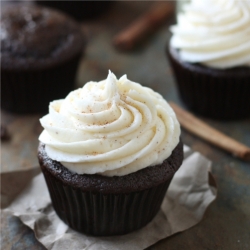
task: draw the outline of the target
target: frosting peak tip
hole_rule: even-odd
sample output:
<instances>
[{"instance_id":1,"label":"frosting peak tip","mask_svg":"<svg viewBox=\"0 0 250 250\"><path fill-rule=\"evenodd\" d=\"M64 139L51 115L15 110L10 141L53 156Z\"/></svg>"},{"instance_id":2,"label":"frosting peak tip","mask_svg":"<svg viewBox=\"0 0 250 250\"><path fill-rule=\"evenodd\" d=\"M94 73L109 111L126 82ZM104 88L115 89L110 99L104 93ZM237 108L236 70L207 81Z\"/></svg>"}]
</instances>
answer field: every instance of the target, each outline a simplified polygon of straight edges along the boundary
<instances>
[{"instance_id":1,"label":"frosting peak tip","mask_svg":"<svg viewBox=\"0 0 250 250\"><path fill-rule=\"evenodd\" d=\"M120 77L119 81L123 81L127 80L127 74L125 74L121 77Z\"/></svg>"},{"instance_id":2,"label":"frosting peak tip","mask_svg":"<svg viewBox=\"0 0 250 250\"><path fill-rule=\"evenodd\" d=\"M108 72L108 77L106 78L110 79L108 78L112 78L116 80L117 80L117 79L114 73L110 70Z\"/></svg>"}]
</instances>

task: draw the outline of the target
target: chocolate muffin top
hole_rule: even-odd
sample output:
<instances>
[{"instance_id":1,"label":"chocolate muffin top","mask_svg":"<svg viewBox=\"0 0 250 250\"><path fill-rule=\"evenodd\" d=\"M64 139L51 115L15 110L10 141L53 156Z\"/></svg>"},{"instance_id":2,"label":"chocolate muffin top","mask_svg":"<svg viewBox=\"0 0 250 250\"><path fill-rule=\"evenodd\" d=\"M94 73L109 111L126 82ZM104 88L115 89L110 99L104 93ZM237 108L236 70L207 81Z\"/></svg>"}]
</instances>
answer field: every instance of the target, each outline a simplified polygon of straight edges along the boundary
<instances>
[{"instance_id":1,"label":"chocolate muffin top","mask_svg":"<svg viewBox=\"0 0 250 250\"><path fill-rule=\"evenodd\" d=\"M58 180L62 181L66 185L70 185L77 189L84 191L96 192L104 194L108 194L125 193L135 192L148 189L158 185L166 181L171 179L182 163L183 159L183 145L181 140L170 156L159 165L151 166L130 174L122 176L115 176L111 177L95 174L91 175L74 173L70 171L59 162L53 160L49 158L45 150L45 144L40 143L38 150L38 157L40 165L43 171L45 175L47 171L55 177L55 181Z\"/></svg>"},{"instance_id":2,"label":"chocolate muffin top","mask_svg":"<svg viewBox=\"0 0 250 250\"><path fill-rule=\"evenodd\" d=\"M16 4L12 4L3 7L1 11L1 26L0 30L1 44L1 57L2 69L8 70L13 69L38 69L45 68L58 63L63 62L74 56L82 50L85 43L84 38L79 25L72 19L68 16L58 11L34 5Z\"/></svg>"}]
</instances>

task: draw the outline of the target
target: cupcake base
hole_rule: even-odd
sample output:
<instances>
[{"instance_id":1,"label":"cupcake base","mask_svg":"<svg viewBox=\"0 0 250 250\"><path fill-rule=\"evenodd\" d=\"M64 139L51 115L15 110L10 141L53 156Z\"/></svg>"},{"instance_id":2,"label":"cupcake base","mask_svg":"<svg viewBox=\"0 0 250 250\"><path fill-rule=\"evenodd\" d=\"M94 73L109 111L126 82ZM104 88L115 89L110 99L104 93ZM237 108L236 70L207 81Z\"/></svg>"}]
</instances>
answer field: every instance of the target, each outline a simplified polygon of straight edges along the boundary
<instances>
[{"instance_id":1,"label":"cupcake base","mask_svg":"<svg viewBox=\"0 0 250 250\"><path fill-rule=\"evenodd\" d=\"M47 112L49 102L58 99L64 98L68 93L74 89L74 85L78 64L82 55L80 53L66 62L61 63L50 68L46 68L22 71L14 70L1 70L1 107L5 110L15 113L30 113Z\"/></svg>"},{"instance_id":2,"label":"cupcake base","mask_svg":"<svg viewBox=\"0 0 250 250\"><path fill-rule=\"evenodd\" d=\"M175 173L181 165L183 158L183 146L181 141L174 150L169 158L160 165L149 167L125 176L119 176L110 177L98 175L80 175L71 172L61 164L49 158L46 153L44 144L40 144L38 151L39 162L46 181L54 208L59 217L74 230L90 235L99 236L107 236L127 234L144 226L152 220L159 210L168 187Z\"/></svg>"},{"instance_id":3,"label":"cupcake base","mask_svg":"<svg viewBox=\"0 0 250 250\"><path fill-rule=\"evenodd\" d=\"M223 120L241 119L250 117L250 104L249 100L250 86L250 67L241 67L224 70L220 70L206 67L198 64L193 64L182 61L176 49L169 47L167 49L167 54L174 72L175 77L180 96L183 101L189 109L200 115L211 118Z\"/></svg>"}]
</instances>

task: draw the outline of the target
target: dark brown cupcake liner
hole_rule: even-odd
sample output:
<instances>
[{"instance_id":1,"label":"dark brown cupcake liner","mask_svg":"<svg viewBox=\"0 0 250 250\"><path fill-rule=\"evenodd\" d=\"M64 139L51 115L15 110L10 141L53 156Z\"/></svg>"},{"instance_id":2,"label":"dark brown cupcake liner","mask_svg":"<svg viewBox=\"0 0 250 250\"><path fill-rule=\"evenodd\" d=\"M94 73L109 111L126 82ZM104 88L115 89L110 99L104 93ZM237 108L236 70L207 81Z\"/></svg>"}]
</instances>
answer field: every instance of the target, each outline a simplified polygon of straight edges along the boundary
<instances>
[{"instance_id":1,"label":"dark brown cupcake liner","mask_svg":"<svg viewBox=\"0 0 250 250\"><path fill-rule=\"evenodd\" d=\"M148 224L155 216L159 210L165 194L171 180L168 181L150 189L135 192L118 194L104 194L92 192L85 192L79 189L74 189L73 187L64 184L54 178L46 169L42 168L50 194L53 205L56 212L59 217L74 230L90 235L101 236L122 235L136 230Z\"/></svg>"},{"instance_id":2,"label":"dark brown cupcake liner","mask_svg":"<svg viewBox=\"0 0 250 250\"><path fill-rule=\"evenodd\" d=\"M81 175L71 172L60 163L49 158L46 153L44 144L40 144L38 150L38 159L48 187L54 209L61 219L74 230L90 235L99 236L109 236L126 234L141 228L150 222L155 216L159 210L165 194L174 175L182 163L183 157L183 145L181 141L173 151L170 157L161 164L143 169L128 175L110 177L98 175Z\"/></svg>"},{"instance_id":3,"label":"dark brown cupcake liner","mask_svg":"<svg viewBox=\"0 0 250 250\"><path fill-rule=\"evenodd\" d=\"M250 104L249 100L250 86L250 67L232 68L234 69L221 70L204 67L200 65L183 62L180 58L177 50L167 47L167 54L174 72L174 74L181 99L189 109L202 116L216 119L225 120L248 118L250 117Z\"/></svg>"},{"instance_id":4,"label":"dark brown cupcake liner","mask_svg":"<svg viewBox=\"0 0 250 250\"><path fill-rule=\"evenodd\" d=\"M49 103L54 100L66 97L69 92L74 89L74 84L79 61L82 55L78 54L66 62L61 63L53 67L34 70L19 71L15 70L10 71L2 69L1 72L1 107L8 111L16 113L26 113L47 112Z\"/></svg>"}]
</instances>

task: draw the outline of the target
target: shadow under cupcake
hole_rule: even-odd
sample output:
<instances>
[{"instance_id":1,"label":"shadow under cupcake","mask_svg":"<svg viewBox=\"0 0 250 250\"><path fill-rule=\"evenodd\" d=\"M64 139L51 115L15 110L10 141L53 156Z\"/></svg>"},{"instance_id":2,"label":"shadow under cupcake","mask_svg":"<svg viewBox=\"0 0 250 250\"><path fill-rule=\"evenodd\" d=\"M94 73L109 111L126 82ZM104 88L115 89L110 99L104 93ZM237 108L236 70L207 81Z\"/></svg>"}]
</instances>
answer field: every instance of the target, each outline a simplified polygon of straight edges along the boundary
<instances>
[{"instance_id":1,"label":"shadow under cupcake","mask_svg":"<svg viewBox=\"0 0 250 250\"><path fill-rule=\"evenodd\" d=\"M62 11L70 15L76 19L80 21L81 20L92 19L97 17L106 12L114 3L114 1L88 1L84 0L64 1L55 1L51 0L51 1L38 0L36 4L39 4L57 9Z\"/></svg>"}]
</instances>

